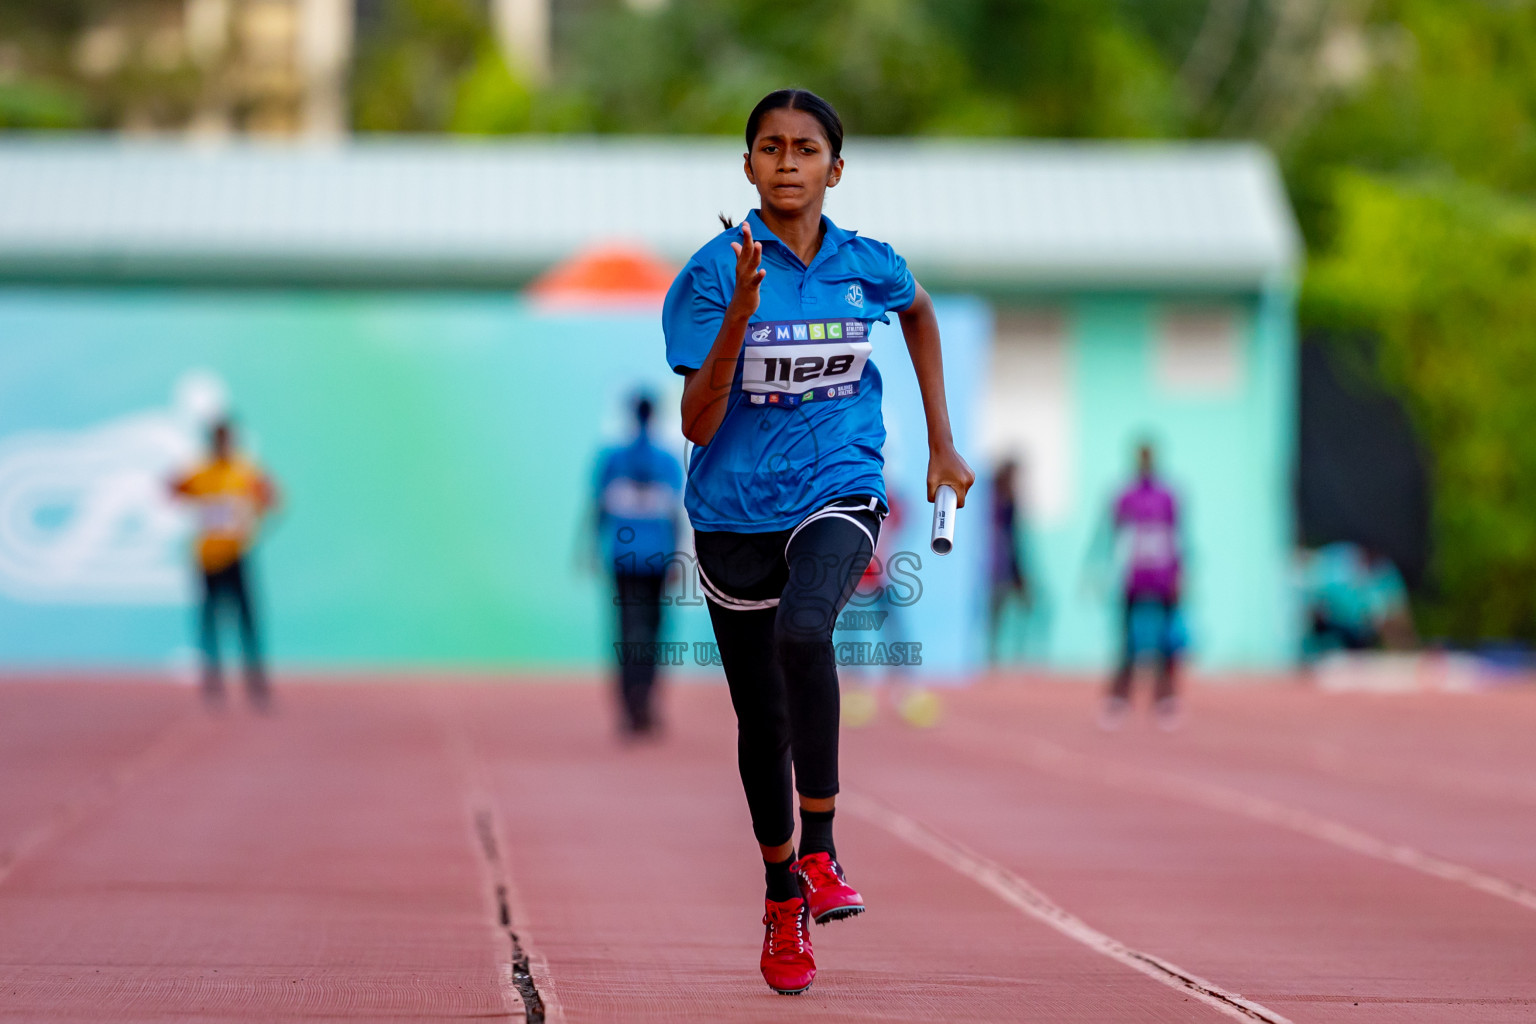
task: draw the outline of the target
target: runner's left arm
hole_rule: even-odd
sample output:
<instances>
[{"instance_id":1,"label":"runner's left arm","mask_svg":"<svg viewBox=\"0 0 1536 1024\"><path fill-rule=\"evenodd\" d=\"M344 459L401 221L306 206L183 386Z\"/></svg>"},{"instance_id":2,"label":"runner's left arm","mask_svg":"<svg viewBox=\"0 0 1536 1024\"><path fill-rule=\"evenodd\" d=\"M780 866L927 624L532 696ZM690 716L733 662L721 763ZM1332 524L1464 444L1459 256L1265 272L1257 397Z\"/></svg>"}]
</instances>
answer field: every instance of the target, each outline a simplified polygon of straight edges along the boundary
<instances>
[{"instance_id":1,"label":"runner's left arm","mask_svg":"<svg viewBox=\"0 0 1536 1024\"><path fill-rule=\"evenodd\" d=\"M280 507L280 494L272 478L265 473L261 473L256 482L256 500L259 513L264 516L274 513Z\"/></svg>"},{"instance_id":2,"label":"runner's left arm","mask_svg":"<svg viewBox=\"0 0 1536 1024\"><path fill-rule=\"evenodd\" d=\"M588 491L588 500L584 502L581 519L577 526L574 563L579 571L595 573L601 569L603 538L607 524L607 513L602 498L603 490L608 482L612 456L605 448L598 458Z\"/></svg>"},{"instance_id":3,"label":"runner's left arm","mask_svg":"<svg viewBox=\"0 0 1536 1024\"><path fill-rule=\"evenodd\" d=\"M945 394L940 333L932 299L921 286L917 285L913 302L898 314L919 385L924 407L929 445L929 462L927 478L928 501L934 502L938 486L947 484L955 489L958 507L964 506L967 493L976 475L955 448Z\"/></svg>"}]
</instances>

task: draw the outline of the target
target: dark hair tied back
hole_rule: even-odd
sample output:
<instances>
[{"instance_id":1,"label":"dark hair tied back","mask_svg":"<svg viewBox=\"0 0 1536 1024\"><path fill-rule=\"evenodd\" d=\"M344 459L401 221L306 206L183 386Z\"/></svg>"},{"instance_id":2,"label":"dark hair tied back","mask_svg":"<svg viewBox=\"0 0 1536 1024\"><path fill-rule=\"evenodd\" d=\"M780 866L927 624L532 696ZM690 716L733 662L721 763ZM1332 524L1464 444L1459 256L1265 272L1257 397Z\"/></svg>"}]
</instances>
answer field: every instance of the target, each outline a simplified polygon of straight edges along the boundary
<instances>
[{"instance_id":1,"label":"dark hair tied back","mask_svg":"<svg viewBox=\"0 0 1536 1024\"><path fill-rule=\"evenodd\" d=\"M801 110L812 115L820 124L827 138L833 159L839 159L844 139L844 129L839 115L827 101L807 90L790 88L773 91L758 102L750 114L746 125L745 138L749 152L753 147L763 118L770 110L787 109Z\"/></svg>"},{"instance_id":2,"label":"dark hair tied back","mask_svg":"<svg viewBox=\"0 0 1536 1024\"><path fill-rule=\"evenodd\" d=\"M820 124L827 138L833 160L840 158L844 137L844 129L841 119L831 104L816 94L804 89L788 88L774 91L758 102L751 112L746 125L745 138L748 151L752 150L764 116L770 111L777 109L792 109L805 111L813 116ZM729 229L733 227L733 220L721 212L718 216L724 228Z\"/></svg>"}]
</instances>

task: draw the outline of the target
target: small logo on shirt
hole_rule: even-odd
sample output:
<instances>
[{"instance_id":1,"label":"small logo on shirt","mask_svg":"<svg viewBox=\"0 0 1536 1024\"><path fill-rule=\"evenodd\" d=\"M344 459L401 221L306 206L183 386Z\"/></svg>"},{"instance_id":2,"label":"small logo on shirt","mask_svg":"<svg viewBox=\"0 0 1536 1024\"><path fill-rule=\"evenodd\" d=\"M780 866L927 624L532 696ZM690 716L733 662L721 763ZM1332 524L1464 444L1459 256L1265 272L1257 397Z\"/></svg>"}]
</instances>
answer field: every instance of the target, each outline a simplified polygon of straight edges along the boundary
<instances>
[{"instance_id":1,"label":"small logo on shirt","mask_svg":"<svg viewBox=\"0 0 1536 1024\"><path fill-rule=\"evenodd\" d=\"M843 325L840 323L831 323L826 325L827 335L828 339L841 339L843 335Z\"/></svg>"},{"instance_id":2,"label":"small logo on shirt","mask_svg":"<svg viewBox=\"0 0 1536 1024\"><path fill-rule=\"evenodd\" d=\"M808 325L803 323L792 325L792 334L794 340L808 340Z\"/></svg>"},{"instance_id":3,"label":"small logo on shirt","mask_svg":"<svg viewBox=\"0 0 1536 1024\"><path fill-rule=\"evenodd\" d=\"M780 396L777 394L771 394L767 396L769 404L778 404L780 400Z\"/></svg>"},{"instance_id":4,"label":"small logo on shirt","mask_svg":"<svg viewBox=\"0 0 1536 1024\"><path fill-rule=\"evenodd\" d=\"M766 403L766 396L759 394L752 394L750 397L751 403L760 405Z\"/></svg>"},{"instance_id":5,"label":"small logo on shirt","mask_svg":"<svg viewBox=\"0 0 1536 1024\"><path fill-rule=\"evenodd\" d=\"M847 302L852 306L862 309L864 302L864 297L861 285L857 283L853 283L849 285L845 298Z\"/></svg>"},{"instance_id":6,"label":"small logo on shirt","mask_svg":"<svg viewBox=\"0 0 1536 1024\"><path fill-rule=\"evenodd\" d=\"M809 338L812 340L825 340L826 333L824 324L818 323L809 324Z\"/></svg>"},{"instance_id":7,"label":"small logo on shirt","mask_svg":"<svg viewBox=\"0 0 1536 1024\"><path fill-rule=\"evenodd\" d=\"M836 396L836 387L829 387L826 392L827 397L831 398Z\"/></svg>"},{"instance_id":8,"label":"small logo on shirt","mask_svg":"<svg viewBox=\"0 0 1536 1024\"><path fill-rule=\"evenodd\" d=\"M782 325L775 328L775 332L776 340L781 341L787 341L791 340L791 328L786 325Z\"/></svg>"},{"instance_id":9,"label":"small logo on shirt","mask_svg":"<svg viewBox=\"0 0 1536 1024\"><path fill-rule=\"evenodd\" d=\"M769 339L770 333L770 328L765 326L753 332L751 336L752 340L760 343L765 342Z\"/></svg>"}]
</instances>

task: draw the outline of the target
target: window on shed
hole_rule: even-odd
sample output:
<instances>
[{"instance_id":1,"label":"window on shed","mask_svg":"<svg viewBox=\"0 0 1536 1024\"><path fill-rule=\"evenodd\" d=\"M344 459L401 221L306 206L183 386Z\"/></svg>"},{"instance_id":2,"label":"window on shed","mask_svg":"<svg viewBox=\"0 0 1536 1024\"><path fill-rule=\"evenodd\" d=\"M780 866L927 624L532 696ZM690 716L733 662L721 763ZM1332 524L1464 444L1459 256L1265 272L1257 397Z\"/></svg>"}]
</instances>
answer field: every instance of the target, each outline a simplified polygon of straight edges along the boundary
<instances>
[{"instance_id":1,"label":"window on shed","mask_svg":"<svg viewBox=\"0 0 1536 1024\"><path fill-rule=\"evenodd\" d=\"M1054 523L1066 516L1071 506L1071 475L1073 404L1066 315L1059 309L999 311L984 395L982 422L982 448L987 460L987 467L975 466L979 474L990 475L1005 457L1020 460L1019 493L1028 515L1038 523Z\"/></svg>"},{"instance_id":2,"label":"window on shed","mask_svg":"<svg viewBox=\"0 0 1536 1024\"><path fill-rule=\"evenodd\" d=\"M1210 398L1234 398L1241 394L1245 383L1245 362L1239 309L1224 305L1170 306L1162 312L1154 344L1153 375L1157 388L1169 395Z\"/></svg>"}]
</instances>

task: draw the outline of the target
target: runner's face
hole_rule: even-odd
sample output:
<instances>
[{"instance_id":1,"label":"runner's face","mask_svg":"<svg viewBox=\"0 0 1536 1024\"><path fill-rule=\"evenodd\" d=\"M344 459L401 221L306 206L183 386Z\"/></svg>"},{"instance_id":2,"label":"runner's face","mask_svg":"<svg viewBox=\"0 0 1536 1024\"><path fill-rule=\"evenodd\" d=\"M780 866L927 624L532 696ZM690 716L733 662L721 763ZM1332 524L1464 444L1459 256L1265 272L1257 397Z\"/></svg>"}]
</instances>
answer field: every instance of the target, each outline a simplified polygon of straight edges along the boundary
<instances>
[{"instance_id":1,"label":"runner's face","mask_svg":"<svg viewBox=\"0 0 1536 1024\"><path fill-rule=\"evenodd\" d=\"M825 132L815 117L804 111L782 108L769 111L763 118L751 152L745 155L747 178L757 187L763 208L784 215L793 215L809 209L820 211L826 189L837 185L843 165L841 157L834 159Z\"/></svg>"}]
</instances>

